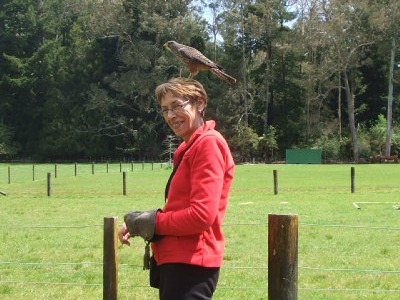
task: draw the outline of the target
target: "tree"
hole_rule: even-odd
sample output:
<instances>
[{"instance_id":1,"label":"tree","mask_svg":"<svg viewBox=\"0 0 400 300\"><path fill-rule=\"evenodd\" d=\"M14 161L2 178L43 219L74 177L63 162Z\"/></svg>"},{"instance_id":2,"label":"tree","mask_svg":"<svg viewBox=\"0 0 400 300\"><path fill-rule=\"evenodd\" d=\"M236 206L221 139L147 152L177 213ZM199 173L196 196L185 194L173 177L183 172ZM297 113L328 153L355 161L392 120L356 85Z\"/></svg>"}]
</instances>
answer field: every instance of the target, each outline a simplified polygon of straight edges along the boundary
<instances>
[{"instance_id":1,"label":"tree","mask_svg":"<svg viewBox=\"0 0 400 300\"><path fill-rule=\"evenodd\" d=\"M19 145L13 142L13 134L11 130L5 126L1 124L0 125L0 157L7 157L14 156L17 152L19 149Z\"/></svg>"},{"instance_id":2,"label":"tree","mask_svg":"<svg viewBox=\"0 0 400 300\"><path fill-rule=\"evenodd\" d=\"M347 112L350 135L352 143L353 159L358 162L359 156L359 147L358 142L356 114L357 107L355 99L365 91L365 84L362 79L362 75L359 68L368 62L367 57L368 47L376 42L378 39L375 34L376 30L372 21L372 17L379 8L379 5L371 5L370 1L366 0L362 1L352 1L330 0L332 1L312 2L312 7L316 10L319 17L319 23L318 27L320 31L312 34L319 34L318 42L319 41L317 67L322 68L323 72L318 72L314 78L315 82L324 83L325 89L329 91L336 85L337 79L336 75L340 75L339 89L338 94L343 89L347 105ZM329 82L335 82L330 85Z\"/></svg>"},{"instance_id":3,"label":"tree","mask_svg":"<svg viewBox=\"0 0 400 300\"><path fill-rule=\"evenodd\" d=\"M262 84L264 87L263 100L265 103L263 134L267 134L269 123L269 108L271 100L271 96L273 87L273 66L279 59L279 55L284 56L288 44L285 38L286 29L283 25L288 21L294 19L294 14L288 12L289 1L275 0L265 0L263 1L256 1L253 5L249 5L248 9L249 13L247 21L248 34L251 38L254 45L254 50L255 55L264 59L258 61L254 58L254 68L262 68L264 73ZM283 67L280 71L284 71ZM257 66L260 62L261 64Z\"/></svg>"},{"instance_id":4,"label":"tree","mask_svg":"<svg viewBox=\"0 0 400 300\"><path fill-rule=\"evenodd\" d=\"M162 156L167 157L169 165L172 166L173 164L173 155L175 151L179 145L178 142L178 138L174 135L168 135L164 141L163 142L164 147L164 151L162 154Z\"/></svg>"},{"instance_id":5,"label":"tree","mask_svg":"<svg viewBox=\"0 0 400 300\"><path fill-rule=\"evenodd\" d=\"M386 157L391 155L392 135L393 111L393 77L395 60L396 46L396 34L399 28L398 23L398 6L399 4L397 0L394 0L390 6L393 10L392 12L390 33L392 44L391 42L390 58L388 88L388 94L387 99L388 97L387 112L387 129L386 136L385 153Z\"/></svg>"},{"instance_id":6,"label":"tree","mask_svg":"<svg viewBox=\"0 0 400 300\"><path fill-rule=\"evenodd\" d=\"M175 57L166 51L162 45L167 41L173 39L185 44L189 44L198 48L204 47L204 40L207 36L204 24L196 15L192 13L189 6L192 1L149 1L127 0L122 2L120 6L115 8L119 12L113 15L106 14L103 21L97 21L106 24L119 24L115 26L110 26L106 28L109 32L102 30L100 37L116 36L118 48L118 66L99 83L92 86L90 100L86 106L87 111L97 115L87 120L88 130L115 139L120 148L133 149L132 155L156 158L162 150L162 142L167 134L168 130L165 126L154 97L154 90L157 84L166 80L173 76L183 76L186 71ZM92 28L92 32L96 34L96 29ZM102 11L109 11L106 7Z\"/></svg>"},{"instance_id":7,"label":"tree","mask_svg":"<svg viewBox=\"0 0 400 300\"><path fill-rule=\"evenodd\" d=\"M270 158L270 125L274 128L274 139L278 148L274 153L274 158L282 158L285 148L324 145L334 158L347 158L351 152L354 160L367 153L367 133L375 126L369 121L387 113L386 145L392 146L391 152L398 152L394 120L398 110L392 103L398 82L398 71L395 67L398 41L398 9L393 9L399 0L372 1L334 0L325 1L309 0L286 1L282 0L164 1L115 0L111 1L83 0L5 0L0 2L0 121L2 133L2 151L19 155L46 158L110 157L129 156L133 159L157 159L164 150L163 142L170 133L160 114L153 94L155 86L171 77L188 75L186 68L162 46L167 40L174 40L196 47L239 80L233 88L202 71L196 78L206 87L209 98L207 117L215 119L219 130L226 136L238 158L245 159L265 153L266 147ZM213 18L210 25L198 15L202 4L211 10ZM290 22L298 14L297 23Z\"/></svg>"},{"instance_id":8,"label":"tree","mask_svg":"<svg viewBox=\"0 0 400 300\"><path fill-rule=\"evenodd\" d=\"M259 137L258 145L257 146L260 153L261 158L266 162L272 162L274 157L274 151L279 148L278 147L277 141L276 130L273 126L269 126L267 133L265 134L261 137Z\"/></svg>"},{"instance_id":9,"label":"tree","mask_svg":"<svg viewBox=\"0 0 400 300\"><path fill-rule=\"evenodd\" d=\"M1 106L4 123L11 128L15 128L15 136L21 147L21 154L26 155L33 154L37 157L55 157L77 155L84 155L88 153L84 141L90 141L89 137L80 130L82 107L90 80L96 80L92 67L98 67L90 63L93 57L86 57L87 51L90 47L89 41L82 35L84 26L82 19L88 12L88 1L65 0L61 1L52 0L42 1L24 1L10 0L2 7L4 13L2 21L6 33L1 37L5 43L2 53L2 72L0 88L4 95ZM89 143L90 147L96 143Z\"/></svg>"},{"instance_id":10,"label":"tree","mask_svg":"<svg viewBox=\"0 0 400 300\"><path fill-rule=\"evenodd\" d=\"M1 121L6 127L10 128L14 131L15 142L21 145L22 150L29 148L36 151L35 139L37 141L40 130L40 110L38 106L40 102L40 97L32 87L34 86L37 81L36 70L33 66L31 58L40 46L40 40L38 36L41 31L41 24L39 20L38 11L40 2L28 0L7 0L0 3L0 76L0 109Z\"/></svg>"}]
</instances>

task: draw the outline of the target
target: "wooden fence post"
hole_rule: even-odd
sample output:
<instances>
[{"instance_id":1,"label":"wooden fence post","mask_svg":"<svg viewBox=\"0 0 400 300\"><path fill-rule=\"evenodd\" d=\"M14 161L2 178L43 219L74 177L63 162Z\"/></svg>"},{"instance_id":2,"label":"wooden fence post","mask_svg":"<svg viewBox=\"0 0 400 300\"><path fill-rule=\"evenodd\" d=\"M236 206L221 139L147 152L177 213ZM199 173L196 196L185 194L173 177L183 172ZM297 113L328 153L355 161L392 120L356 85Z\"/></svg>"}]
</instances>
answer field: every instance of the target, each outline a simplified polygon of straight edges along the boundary
<instances>
[{"instance_id":1,"label":"wooden fence post","mask_svg":"<svg viewBox=\"0 0 400 300\"><path fill-rule=\"evenodd\" d=\"M50 198L51 194L51 174L49 171L47 174L47 194Z\"/></svg>"},{"instance_id":2,"label":"wooden fence post","mask_svg":"<svg viewBox=\"0 0 400 300\"><path fill-rule=\"evenodd\" d=\"M268 300L297 300L298 282L298 215L279 215L269 214L268 217Z\"/></svg>"},{"instance_id":3,"label":"wooden fence post","mask_svg":"<svg viewBox=\"0 0 400 300\"><path fill-rule=\"evenodd\" d=\"M34 182L35 180L35 166L33 163L32 168L32 178Z\"/></svg>"},{"instance_id":4,"label":"wooden fence post","mask_svg":"<svg viewBox=\"0 0 400 300\"><path fill-rule=\"evenodd\" d=\"M117 217L104 217L104 240L103 273L103 300L117 300L118 296L118 254L117 250L118 248L118 244Z\"/></svg>"},{"instance_id":5,"label":"wooden fence post","mask_svg":"<svg viewBox=\"0 0 400 300\"><path fill-rule=\"evenodd\" d=\"M275 195L278 194L278 177L277 170L273 170L274 184L274 193Z\"/></svg>"},{"instance_id":6,"label":"wooden fence post","mask_svg":"<svg viewBox=\"0 0 400 300\"><path fill-rule=\"evenodd\" d=\"M11 182L11 169L9 165L8 167L8 184L12 183Z\"/></svg>"},{"instance_id":7,"label":"wooden fence post","mask_svg":"<svg viewBox=\"0 0 400 300\"><path fill-rule=\"evenodd\" d=\"M123 195L126 196L127 194L127 188L126 177L126 173L124 170L123 175Z\"/></svg>"},{"instance_id":8,"label":"wooden fence post","mask_svg":"<svg viewBox=\"0 0 400 300\"><path fill-rule=\"evenodd\" d=\"M355 168L353 167L351 167L351 193L355 193Z\"/></svg>"}]
</instances>

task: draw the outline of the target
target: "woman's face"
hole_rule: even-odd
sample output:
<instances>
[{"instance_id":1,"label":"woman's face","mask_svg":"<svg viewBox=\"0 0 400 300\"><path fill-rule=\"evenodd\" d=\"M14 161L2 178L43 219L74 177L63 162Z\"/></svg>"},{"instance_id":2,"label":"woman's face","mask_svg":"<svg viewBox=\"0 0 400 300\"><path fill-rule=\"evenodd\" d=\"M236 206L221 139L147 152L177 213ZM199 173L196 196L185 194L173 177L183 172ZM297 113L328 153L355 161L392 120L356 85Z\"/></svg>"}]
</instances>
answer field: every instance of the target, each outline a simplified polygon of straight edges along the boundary
<instances>
[{"instance_id":1,"label":"woman's face","mask_svg":"<svg viewBox=\"0 0 400 300\"><path fill-rule=\"evenodd\" d=\"M182 97L178 97L173 95L172 93L168 92L161 100L161 108L165 121L178 137L182 137L185 142L188 142L193 133L202 125L205 124L201 116L201 112L204 108L204 101L200 98L195 104Z\"/></svg>"}]
</instances>

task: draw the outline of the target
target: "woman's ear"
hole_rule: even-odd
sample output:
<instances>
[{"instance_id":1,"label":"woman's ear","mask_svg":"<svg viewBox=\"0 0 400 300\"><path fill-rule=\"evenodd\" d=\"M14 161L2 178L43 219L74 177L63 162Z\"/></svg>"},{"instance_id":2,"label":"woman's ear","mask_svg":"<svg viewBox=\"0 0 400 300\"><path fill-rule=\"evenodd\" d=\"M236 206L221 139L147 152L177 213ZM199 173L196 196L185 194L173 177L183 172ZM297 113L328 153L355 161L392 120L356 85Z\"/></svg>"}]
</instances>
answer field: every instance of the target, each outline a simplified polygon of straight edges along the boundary
<instances>
[{"instance_id":1,"label":"woman's ear","mask_svg":"<svg viewBox=\"0 0 400 300\"><path fill-rule=\"evenodd\" d=\"M197 102L197 108L200 113L202 113L205 109L205 102L203 98L199 97L196 102Z\"/></svg>"}]
</instances>

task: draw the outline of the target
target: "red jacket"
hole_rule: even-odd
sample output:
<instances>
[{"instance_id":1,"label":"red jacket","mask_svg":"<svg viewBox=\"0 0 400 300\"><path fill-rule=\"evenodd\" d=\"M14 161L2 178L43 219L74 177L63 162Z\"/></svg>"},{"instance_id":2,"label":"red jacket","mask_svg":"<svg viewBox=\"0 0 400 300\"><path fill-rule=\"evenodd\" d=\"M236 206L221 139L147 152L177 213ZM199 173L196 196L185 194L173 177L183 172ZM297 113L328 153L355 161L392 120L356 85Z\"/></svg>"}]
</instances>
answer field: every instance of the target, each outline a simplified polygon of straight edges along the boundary
<instances>
[{"instance_id":1,"label":"red jacket","mask_svg":"<svg viewBox=\"0 0 400 300\"><path fill-rule=\"evenodd\" d=\"M192 135L188 143L184 142L179 146L174 155L174 165L181 159L184 150L189 147L182 160L171 182L167 202L162 212L158 213L156 219L156 234L164 236L161 240L152 244L153 253L158 264L173 263L184 263L198 265L206 267L218 267L222 265L225 242L222 226L228 203L229 192L233 181L234 163L231 153L225 140L220 133L215 131L215 121L208 121Z\"/></svg>"}]
</instances>

